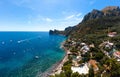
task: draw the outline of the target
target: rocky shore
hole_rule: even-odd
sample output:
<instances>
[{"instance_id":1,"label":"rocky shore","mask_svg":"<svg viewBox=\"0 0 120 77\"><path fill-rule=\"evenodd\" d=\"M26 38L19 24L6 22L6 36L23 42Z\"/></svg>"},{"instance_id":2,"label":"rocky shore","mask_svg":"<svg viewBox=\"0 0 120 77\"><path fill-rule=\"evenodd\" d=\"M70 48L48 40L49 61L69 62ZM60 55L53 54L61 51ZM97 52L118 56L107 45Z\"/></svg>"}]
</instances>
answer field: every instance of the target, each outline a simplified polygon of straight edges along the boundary
<instances>
[{"instance_id":1,"label":"rocky shore","mask_svg":"<svg viewBox=\"0 0 120 77\"><path fill-rule=\"evenodd\" d=\"M48 77L56 74L60 74L60 73L62 70L63 65L68 59L68 55L70 51L68 50L66 50L68 49L64 47L65 41L61 43L61 48L64 49L65 53L65 55L63 59L55 64L45 72L41 74L37 73L39 74L35 77Z\"/></svg>"}]
</instances>

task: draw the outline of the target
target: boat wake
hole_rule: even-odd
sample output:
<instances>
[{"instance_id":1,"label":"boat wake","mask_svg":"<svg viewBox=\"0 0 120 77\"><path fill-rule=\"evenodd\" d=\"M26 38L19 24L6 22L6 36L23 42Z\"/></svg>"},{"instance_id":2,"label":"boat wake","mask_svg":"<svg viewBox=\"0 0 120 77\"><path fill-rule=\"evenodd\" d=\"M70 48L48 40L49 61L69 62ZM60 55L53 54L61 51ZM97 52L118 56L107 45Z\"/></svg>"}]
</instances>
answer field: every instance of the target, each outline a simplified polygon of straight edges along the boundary
<instances>
[{"instance_id":1,"label":"boat wake","mask_svg":"<svg viewBox=\"0 0 120 77\"><path fill-rule=\"evenodd\" d=\"M22 43L28 41L29 43L30 40L37 39L37 38L40 39L42 37L39 36L37 37L36 37L25 39L17 41L17 43Z\"/></svg>"}]
</instances>

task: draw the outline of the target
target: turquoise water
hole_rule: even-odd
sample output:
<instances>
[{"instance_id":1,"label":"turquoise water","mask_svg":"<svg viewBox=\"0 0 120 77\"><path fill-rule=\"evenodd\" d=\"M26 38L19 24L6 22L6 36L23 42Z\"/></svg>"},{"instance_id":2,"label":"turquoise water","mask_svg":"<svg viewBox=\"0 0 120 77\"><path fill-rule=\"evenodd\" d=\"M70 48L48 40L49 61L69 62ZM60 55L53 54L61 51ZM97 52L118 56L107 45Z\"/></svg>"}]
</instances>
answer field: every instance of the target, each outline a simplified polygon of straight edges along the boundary
<instances>
[{"instance_id":1,"label":"turquoise water","mask_svg":"<svg viewBox=\"0 0 120 77\"><path fill-rule=\"evenodd\" d=\"M60 47L62 40L63 42L66 38L63 36L51 35L50 36L48 32L0 32L0 77L35 77L38 73L41 74L45 72L48 69L54 64L59 61L64 57L65 53Z\"/></svg>"}]
</instances>

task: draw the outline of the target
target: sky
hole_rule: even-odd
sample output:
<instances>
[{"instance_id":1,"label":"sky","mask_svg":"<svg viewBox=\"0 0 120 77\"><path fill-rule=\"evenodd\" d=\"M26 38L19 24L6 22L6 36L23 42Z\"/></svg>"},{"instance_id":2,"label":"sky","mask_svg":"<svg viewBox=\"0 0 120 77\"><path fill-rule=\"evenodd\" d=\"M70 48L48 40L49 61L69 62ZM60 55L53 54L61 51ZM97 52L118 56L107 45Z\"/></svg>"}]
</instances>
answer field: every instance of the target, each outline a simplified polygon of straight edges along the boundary
<instances>
[{"instance_id":1,"label":"sky","mask_svg":"<svg viewBox=\"0 0 120 77\"><path fill-rule=\"evenodd\" d=\"M0 31L49 31L50 29L54 30L53 29L63 30L67 27L70 26L74 26L81 22L83 18L86 14L94 9L96 9L100 10L107 6L120 6L120 0L0 0Z\"/></svg>"}]
</instances>

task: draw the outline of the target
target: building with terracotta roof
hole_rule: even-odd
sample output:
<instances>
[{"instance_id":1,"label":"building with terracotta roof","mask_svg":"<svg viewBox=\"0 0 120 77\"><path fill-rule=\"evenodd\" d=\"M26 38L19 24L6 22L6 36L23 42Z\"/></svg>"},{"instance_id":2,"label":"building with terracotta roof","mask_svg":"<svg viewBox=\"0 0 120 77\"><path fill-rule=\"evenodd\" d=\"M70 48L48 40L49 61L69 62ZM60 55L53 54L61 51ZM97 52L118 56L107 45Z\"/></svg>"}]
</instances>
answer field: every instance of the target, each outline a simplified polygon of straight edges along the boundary
<instances>
[{"instance_id":1,"label":"building with terracotta roof","mask_svg":"<svg viewBox=\"0 0 120 77\"><path fill-rule=\"evenodd\" d=\"M118 51L117 51L113 53L113 56L118 60L116 61L120 61L120 52Z\"/></svg>"},{"instance_id":2,"label":"building with terracotta roof","mask_svg":"<svg viewBox=\"0 0 120 77\"><path fill-rule=\"evenodd\" d=\"M94 72L98 71L99 69L97 65L97 61L95 60L91 60L93 59L89 60L88 64L89 62L89 66L92 66L94 70Z\"/></svg>"}]
</instances>

